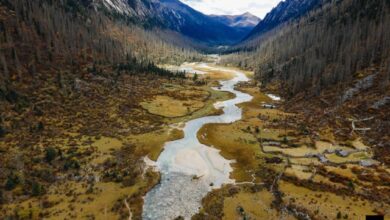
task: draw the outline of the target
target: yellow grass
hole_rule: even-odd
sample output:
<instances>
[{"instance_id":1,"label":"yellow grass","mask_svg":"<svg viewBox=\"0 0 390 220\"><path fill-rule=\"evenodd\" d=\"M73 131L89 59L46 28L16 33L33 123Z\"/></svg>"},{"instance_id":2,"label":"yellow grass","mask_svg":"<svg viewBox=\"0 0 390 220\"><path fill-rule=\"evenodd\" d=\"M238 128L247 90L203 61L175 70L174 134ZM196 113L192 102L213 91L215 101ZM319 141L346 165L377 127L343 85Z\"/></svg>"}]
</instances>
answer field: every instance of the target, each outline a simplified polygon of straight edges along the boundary
<instances>
[{"instance_id":1,"label":"yellow grass","mask_svg":"<svg viewBox=\"0 0 390 220\"><path fill-rule=\"evenodd\" d=\"M308 167L300 165L291 165L291 167L286 168L285 173L288 176L294 176L300 179L308 180L312 175L312 174L311 170Z\"/></svg>"},{"instance_id":2,"label":"yellow grass","mask_svg":"<svg viewBox=\"0 0 390 220\"><path fill-rule=\"evenodd\" d=\"M14 210L15 207L21 215L26 215L33 214L33 219L40 219L38 215L41 212L46 212L50 213L49 217L44 219L68 219L73 216L74 219L85 219L89 216L93 216L97 219L115 219L119 218L118 213L111 212L111 209L115 203L117 201L133 194L137 192L141 186L146 183L141 183L132 187L121 187L120 184L114 183L106 183L100 182L95 185L94 193L86 194L87 187L82 185L81 183L73 182L68 182L68 183L52 187L45 200L55 205L52 206L43 210L40 206L42 200L36 199L29 199L17 205L11 205L9 210ZM72 191L72 195L66 196L65 193ZM73 195L79 195L75 197Z\"/></svg>"},{"instance_id":3,"label":"yellow grass","mask_svg":"<svg viewBox=\"0 0 390 220\"><path fill-rule=\"evenodd\" d=\"M290 163L300 165L307 165L305 166L312 165L321 165L322 163L316 158L290 158Z\"/></svg>"},{"instance_id":4,"label":"yellow grass","mask_svg":"<svg viewBox=\"0 0 390 220\"><path fill-rule=\"evenodd\" d=\"M213 83L210 83L210 85L193 87L195 86L184 86L165 84L162 87L162 94L154 97L141 103L141 106L151 114L162 116L167 123L175 123L184 122L193 119L209 115L216 115L221 113L221 110L214 108L214 103L218 101L224 101L235 97L230 93L219 91L217 91L211 88Z\"/></svg>"},{"instance_id":5,"label":"yellow grass","mask_svg":"<svg viewBox=\"0 0 390 220\"><path fill-rule=\"evenodd\" d=\"M359 150L367 150L368 148L369 147L365 145L360 139L357 139L353 141L352 144L353 147Z\"/></svg>"},{"instance_id":6,"label":"yellow grass","mask_svg":"<svg viewBox=\"0 0 390 220\"><path fill-rule=\"evenodd\" d=\"M149 113L166 117L179 117L184 116L188 114L190 114L197 110L198 110L203 107L204 107L204 103L202 101L190 100L178 100L168 96L156 96L154 99L149 102L140 103L144 109L148 110Z\"/></svg>"},{"instance_id":7,"label":"yellow grass","mask_svg":"<svg viewBox=\"0 0 390 220\"><path fill-rule=\"evenodd\" d=\"M332 151L339 150L351 150L351 148L349 148L341 146L334 145L328 142L318 141L315 144L315 148L309 147L307 145L303 145L299 147L293 148L283 148L275 146L263 146L264 151L267 152L281 153L287 156L294 157L303 157L320 153L321 154L325 153L327 149L328 150ZM338 158L335 159L333 156L329 156L334 160L339 159L341 162L342 158L341 160L340 158L334 154L330 154ZM328 155L327 158L329 159ZM344 160L347 161L349 160Z\"/></svg>"},{"instance_id":8,"label":"yellow grass","mask_svg":"<svg viewBox=\"0 0 390 220\"><path fill-rule=\"evenodd\" d=\"M271 204L274 198L272 194L266 190L262 190L262 191L255 193L241 192L236 195L232 197L225 198L224 203L224 215L223 220L236 220L242 218L237 210L238 207L242 207L244 210L246 215L251 219L281 219L281 217L277 210L271 208ZM285 220L291 219L295 219L291 216L283 216Z\"/></svg>"},{"instance_id":9,"label":"yellow grass","mask_svg":"<svg viewBox=\"0 0 390 220\"><path fill-rule=\"evenodd\" d=\"M240 69L236 67L228 66L224 67L225 69L239 71L245 74L247 77L252 78L254 76L254 72L252 71L248 71ZM209 64L209 66L214 67L221 67L213 64Z\"/></svg>"},{"instance_id":10,"label":"yellow grass","mask_svg":"<svg viewBox=\"0 0 390 220\"><path fill-rule=\"evenodd\" d=\"M167 129L160 130L153 132L139 135L135 135L127 137L128 141L136 145L136 150L134 153L137 155L143 156L147 155L151 160L157 160L164 147L165 143L171 141L179 139L184 137L183 131L177 129L171 128L165 128Z\"/></svg>"},{"instance_id":11,"label":"yellow grass","mask_svg":"<svg viewBox=\"0 0 390 220\"><path fill-rule=\"evenodd\" d=\"M365 219L365 215L376 214L372 211L375 209L382 211L390 210L388 205L385 204L383 208L381 205L374 202L363 200L357 199L353 197L347 197L328 192L318 192L312 191L303 187L300 187L288 182L281 181L279 185L279 189L286 195L283 198L284 203L306 208L312 214L317 218L322 219L337 219L337 213L340 212L343 218L345 214L348 214L348 219Z\"/></svg>"},{"instance_id":12,"label":"yellow grass","mask_svg":"<svg viewBox=\"0 0 390 220\"><path fill-rule=\"evenodd\" d=\"M80 218L84 218L88 216L88 215L92 215L99 219L108 218L116 218L119 216L115 213L112 213L110 210L115 202L119 199L132 194L138 190L138 186L132 187L122 188L119 184L111 183L98 183L96 186L98 192L95 195L85 194L85 189L79 189L83 195L79 196L75 202L72 202L71 199L64 196L53 195L49 196L49 201L53 201L60 200L62 201L59 205L54 207L51 211L53 213L59 212L62 210L67 210L62 212L57 216L53 216L52 219L61 219L65 218L72 213L76 215ZM76 208L73 212L68 209L71 204ZM92 198L95 200L92 201L88 198Z\"/></svg>"},{"instance_id":13,"label":"yellow grass","mask_svg":"<svg viewBox=\"0 0 390 220\"><path fill-rule=\"evenodd\" d=\"M326 158L330 161L334 163L356 163L361 161L362 160L368 159L372 157L373 156L366 152L356 152L358 153L353 153L346 157L339 157L338 155L334 154L330 154L326 155Z\"/></svg>"},{"instance_id":14,"label":"yellow grass","mask_svg":"<svg viewBox=\"0 0 390 220\"><path fill-rule=\"evenodd\" d=\"M308 147L305 145L300 147L294 148L282 148L274 146L263 146L263 148L265 152L274 153L281 153L288 156L297 157L304 157L309 154L315 154L319 152L316 149Z\"/></svg>"},{"instance_id":15,"label":"yellow grass","mask_svg":"<svg viewBox=\"0 0 390 220\"><path fill-rule=\"evenodd\" d=\"M105 137L101 137L100 139L95 140L92 144L93 147L97 147L98 151L105 153L109 152L113 150L117 150L121 148L123 145L122 141L121 141L116 138Z\"/></svg>"},{"instance_id":16,"label":"yellow grass","mask_svg":"<svg viewBox=\"0 0 390 220\"><path fill-rule=\"evenodd\" d=\"M233 73L224 71L216 70L211 70L207 68L194 68L201 71L207 72L207 75L198 75L202 78L207 78L205 77L215 80L228 80L234 78L235 75Z\"/></svg>"},{"instance_id":17,"label":"yellow grass","mask_svg":"<svg viewBox=\"0 0 390 220\"><path fill-rule=\"evenodd\" d=\"M344 177L346 177L352 180L356 180L357 178L356 174L355 174L350 170L355 167L359 167L361 166L353 165L346 165L346 168L344 169L339 167L329 166L324 166L324 168L328 171L335 173Z\"/></svg>"},{"instance_id":18,"label":"yellow grass","mask_svg":"<svg viewBox=\"0 0 390 220\"><path fill-rule=\"evenodd\" d=\"M316 183L324 184L332 186L336 188L344 188L346 187L342 184L333 182L329 180L330 179L324 176L320 175L316 174L318 175L315 175L313 179L311 180Z\"/></svg>"},{"instance_id":19,"label":"yellow grass","mask_svg":"<svg viewBox=\"0 0 390 220\"><path fill-rule=\"evenodd\" d=\"M216 102L228 100L234 98L234 95L231 93L219 91L212 89L207 87L207 91L211 94L210 95L207 100L204 101L204 107L182 117L169 118L165 118L165 121L170 124L175 123L179 123L202 117L212 115L219 115L223 113L221 109L217 109L213 106Z\"/></svg>"}]
</instances>

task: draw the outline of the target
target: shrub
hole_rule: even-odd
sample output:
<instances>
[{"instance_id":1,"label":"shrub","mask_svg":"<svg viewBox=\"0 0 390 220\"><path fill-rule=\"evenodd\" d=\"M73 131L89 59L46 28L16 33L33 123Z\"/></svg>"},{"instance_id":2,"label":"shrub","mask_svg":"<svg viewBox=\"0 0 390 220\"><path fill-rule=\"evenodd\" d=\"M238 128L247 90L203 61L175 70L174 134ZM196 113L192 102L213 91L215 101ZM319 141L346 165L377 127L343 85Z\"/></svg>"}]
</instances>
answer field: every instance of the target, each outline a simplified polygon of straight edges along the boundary
<instances>
[{"instance_id":1,"label":"shrub","mask_svg":"<svg viewBox=\"0 0 390 220\"><path fill-rule=\"evenodd\" d=\"M195 73L193 76L193 81L197 81L198 79L198 74Z\"/></svg>"},{"instance_id":2,"label":"shrub","mask_svg":"<svg viewBox=\"0 0 390 220\"><path fill-rule=\"evenodd\" d=\"M5 189L11 191L9 190L13 190L20 182L20 178L17 175L13 174L12 174L8 176L5 186Z\"/></svg>"},{"instance_id":3,"label":"shrub","mask_svg":"<svg viewBox=\"0 0 390 220\"><path fill-rule=\"evenodd\" d=\"M2 190L0 190L0 204L3 204L4 202L4 194Z\"/></svg>"},{"instance_id":4,"label":"shrub","mask_svg":"<svg viewBox=\"0 0 390 220\"><path fill-rule=\"evenodd\" d=\"M0 125L0 138L5 136L6 132L4 128Z\"/></svg>"},{"instance_id":5,"label":"shrub","mask_svg":"<svg viewBox=\"0 0 390 220\"><path fill-rule=\"evenodd\" d=\"M64 170L74 169L78 169L80 168L80 164L78 160L74 158L70 159L69 159L65 161L64 166Z\"/></svg>"},{"instance_id":6,"label":"shrub","mask_svg":"<svg viewBox=\"0 0 390 220\"><path fill-rule=\"evenodd\" d=\"M282 141L285 145L286 144L288 143L288 139L287 136L284 136Z\"/></svg>"},{"instance_id":7,"label":"shrub","mask_svg":"<svg viewBox=\"0 0 390 220\"><path fill-rule=\"evenodd\" d=\"M36 131L40 132L44 130L44 124L41 122L40 122L37 124Z\"/></svg>"},{"instance_id":8,"label":"shrub","mask_svg":"<svg viewBox=\"0 0 390 220\"><path fill-rule=\"evenodd\" d=\"M56 178L54 174L53 170L49 169L40 169L35 173L36 177L38 177L42 180L46 181L47 182L55 182Z\"/></svg>"},{"instance_id":9,"label":"shrub","mask_svg":"<svg viewBox=\"0 0 390 220\"><path fill-rule=\"evenodd\" d=\"M51 163L57 156L57 151L56 149L52 147L48 147L46 150L45 158L48 163Z\"/></svg>"},{"instance_id":10,"label":"shrub","mask_svg":"<svg viewBox=\"0 0 390 220\"><path fill-rule=\"evenodd\" d=\"M341 217L342 216L340 210L337 214L337 219L340 219Z\"/></svg>"},{"instance_id":11,"label":"shrub","mask_svg":"<svg viewBox=\"0 0 390 220\"><path fill-rule=\"evenodd\" d=\"M306 135L310 134L309 133L309 130L307 126L304 124L300 124L298 130L299 128L300 133Z\"/></svg>"},{"instance_id":12,"label":"shrub","mask_svg":"<svg viewBox=\"0 0 390 220\"><path fill-rule=\"evenodd\" d=\"M351 181L348 182L348 187L353 190L354 190L355 186L354 188L354 183Z\"/></svg>"},{"instance_id":13,"label":"shrub","mask_svg":"<svg viewBox=\"0 0 390 220\"><path fill-rule=\"evenodd\" d=\"M33 182L32 185L32 196L40 196L43 192L43 186L40 184L36 182Z\"/></svg>"}]
</instances>

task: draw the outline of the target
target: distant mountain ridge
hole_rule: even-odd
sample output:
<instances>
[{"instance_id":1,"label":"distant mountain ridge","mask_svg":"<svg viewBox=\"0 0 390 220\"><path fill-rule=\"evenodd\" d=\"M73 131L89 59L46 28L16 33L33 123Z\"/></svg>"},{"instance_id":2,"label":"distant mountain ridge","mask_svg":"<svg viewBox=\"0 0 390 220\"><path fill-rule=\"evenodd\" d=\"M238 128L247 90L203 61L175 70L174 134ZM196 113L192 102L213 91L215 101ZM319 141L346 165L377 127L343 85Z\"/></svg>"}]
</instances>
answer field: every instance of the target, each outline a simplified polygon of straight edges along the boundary
<instances>
[{"instance_id":1,"label":"distant mountain ridge","mask_svg":"<svg viewBox=\"0 0 390 220\"><path fill-rule=\"evenodd\" d=\"M253 29L256 25L258 25L261 20L261 19L254 15L248 12L245 13L240 15L210 15L210 18L211 17L217 21L222 23L230 27L238 29L242 34L244 37L248 35Z\"/></svg>"},{"instance_id":2,"label":"distant mountain ridge","mask_svg":"<svg viewBox=\"0 0 390 220\"><path fill-rule=\"evenodd\" d=\"M214 19L231 27L250 28L252 28L256 26L261 20L261 19L254 15L248 12L245 13L240 15L210 15L210 17L214 18Z\"/></svg>"},{"instance_id":3,"label":"distant mountain ridge","mask_svg":"<svg viewBox=\"0 0 390 220\"><path fill-rule=\"evenodd\" d=\"M221 45L237 43L244 38L255 25L252 25L257 21L252 15L246 14L235 17L222 19L206 15L177 0L93 0L93 3L96 8L103 7L108 10L115 13L126 16L131 20L148 28L164 28L176 31L186 36L205 43ZM234 26L230 20L235 21Z\"/></svg>"}]
</instances>

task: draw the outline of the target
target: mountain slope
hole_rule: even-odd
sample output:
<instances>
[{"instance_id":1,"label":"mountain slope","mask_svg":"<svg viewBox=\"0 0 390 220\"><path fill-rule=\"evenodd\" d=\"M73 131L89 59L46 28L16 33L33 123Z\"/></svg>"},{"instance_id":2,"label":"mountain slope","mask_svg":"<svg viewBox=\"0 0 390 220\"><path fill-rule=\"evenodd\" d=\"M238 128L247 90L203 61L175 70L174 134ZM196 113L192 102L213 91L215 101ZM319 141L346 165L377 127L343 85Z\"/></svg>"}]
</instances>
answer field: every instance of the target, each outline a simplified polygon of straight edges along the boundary
<instances>
[{"instance_id":1,"label":"mountain slope","mask_svg":"<svg viewBox=\"0 0 390 220\"><path fill-rule=\"evenodd\" d=\"M249 39L260 35L272 29L285 22L301 17L311 10L315 8L320 6L322 1L320 0L287 0L280 3L270 12L266 16L250 33L245 39Z\"/></svg>"},{"instance_id":2,"label":"mountain slope","mask_svg":"<svg viewBox=\"0 0 390 220\"><path fill-rule=\"evenodd\" d=\"M242 29L235 26L230 26L211 17L197 11L186 5L178 0L132 0L128 1L124 0L100 0L94 2L94 5L98 7L100 1L100 7L103 6L107 9L126 17L126 19L130 20L134 23L141 25L148 28L158 28L169 29L175 31L199 41L211 44L232 44L238 42L244 37L246 33L242 32Z\"/></svg>"}]
</instances>

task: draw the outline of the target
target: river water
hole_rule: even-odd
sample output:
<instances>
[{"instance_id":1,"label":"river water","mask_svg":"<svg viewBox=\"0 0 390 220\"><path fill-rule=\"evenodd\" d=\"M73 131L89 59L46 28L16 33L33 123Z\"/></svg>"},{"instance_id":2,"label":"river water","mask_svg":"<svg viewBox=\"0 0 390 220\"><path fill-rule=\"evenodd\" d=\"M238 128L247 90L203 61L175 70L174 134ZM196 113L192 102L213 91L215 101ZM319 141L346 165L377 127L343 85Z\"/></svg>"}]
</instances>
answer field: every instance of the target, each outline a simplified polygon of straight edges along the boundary
<instances>
[{"instance_id":1,"label":"river water","mask_svg":"<svg viewBox=\"0 0 390 220\"><path fill-rule=\"evenodd\" d=\"M224 113L219 116L208 116L192 120L186 123L183 129L185 138L166 143L163 151L155 164L156 168L161 174L161 182L146 194L143 210L143 219L150 220L171 220L180 216L189 219L201 209L201 201L212 189L219 188L224 184L234 183L234 180L228 177L232 169L231 165L232 161L227 160L220 155L218 150L204 145L199 142L197 138L197 134L201 127L210 123L230 123L241 119L242 115L242 110L236 106L237 104L250 101L252 96L235 90L234 87L238 82L244 82L249 80L244 73L220 67L212 67L205 63L196 64L211 71L216 70L228 72L232 72L235 76L232 80L220 81L222 86L218 90L230 92L237 96L233 99L222 102L215 103L215 108L222 108Z\"/></svg>"}]
</instances>

